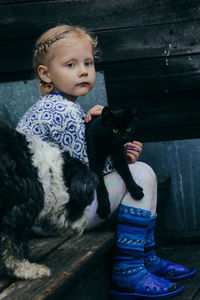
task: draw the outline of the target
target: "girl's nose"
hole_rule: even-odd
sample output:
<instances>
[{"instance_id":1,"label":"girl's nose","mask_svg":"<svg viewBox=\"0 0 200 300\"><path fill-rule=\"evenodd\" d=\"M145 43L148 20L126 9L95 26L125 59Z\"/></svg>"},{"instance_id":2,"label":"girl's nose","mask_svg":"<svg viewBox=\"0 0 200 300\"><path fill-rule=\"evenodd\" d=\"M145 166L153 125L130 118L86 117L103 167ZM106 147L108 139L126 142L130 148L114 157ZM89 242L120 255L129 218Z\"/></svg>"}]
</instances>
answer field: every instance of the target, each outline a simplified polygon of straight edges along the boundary
<instances>
[{"instance_id":1,"label":"girl's nose","mask_svg":"<svg viewBox=\"0 0 200 300\"><path fill-rule=\"evenodd\" d=\"M81 65L80 67L79 74L81 76L87 76L88 74L88 73L87 69L85 65Z\"/></svg>"}]
</instances>

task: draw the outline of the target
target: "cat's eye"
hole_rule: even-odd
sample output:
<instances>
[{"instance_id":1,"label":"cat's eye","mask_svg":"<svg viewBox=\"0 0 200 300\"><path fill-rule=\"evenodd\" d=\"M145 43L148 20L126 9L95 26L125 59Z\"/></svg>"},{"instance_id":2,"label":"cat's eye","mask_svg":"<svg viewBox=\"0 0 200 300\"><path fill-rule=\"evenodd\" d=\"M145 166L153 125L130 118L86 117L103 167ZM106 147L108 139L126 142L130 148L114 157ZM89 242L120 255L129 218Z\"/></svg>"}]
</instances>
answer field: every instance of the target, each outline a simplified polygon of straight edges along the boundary
<instances>
[{"instance_id":1,"label":"cat's eye","mask_svg":"<svg viewBox=\"0 0 200 300\"><path fill-rule=\"evenodd\" d=\"M126 129L127 132L130 132L131 130L130 126L129 128Z\"/></svg>"},{"instance_id":2,"label":"cat's eye","mask_svg":"<svg viewBox=\"0 0 200 300\"><path fill-rule=\"evenodd\" d=\"M113 133L116 133L114 134L118 133L118 129L113 129Z\"/></svg>"}]
</instances>

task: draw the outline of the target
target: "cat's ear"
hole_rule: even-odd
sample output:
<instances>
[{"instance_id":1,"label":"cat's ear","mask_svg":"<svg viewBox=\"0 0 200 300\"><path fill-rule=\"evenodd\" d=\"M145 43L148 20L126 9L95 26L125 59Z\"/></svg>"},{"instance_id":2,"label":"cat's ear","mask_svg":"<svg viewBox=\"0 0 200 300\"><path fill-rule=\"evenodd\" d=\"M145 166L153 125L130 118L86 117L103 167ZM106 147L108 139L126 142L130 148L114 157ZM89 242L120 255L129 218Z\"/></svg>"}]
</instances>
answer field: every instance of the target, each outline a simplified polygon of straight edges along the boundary
<instances>
[{"instance_id":1,"label":"cat's ear","mask_svg":"<svg viewBox=\"0 0 200 300\"><path fill-rule=\"evenodd\" d=\"M107 106L105 106L102 111L102 116L104 114L105 115L112 114L110 108Z\"/></svg>"},{"instance_id":2,"label":"cat's ear","mask_svg":"<svg viewBox=\"0 0 200 300\"><path fill-rule=\"evenodd\" d=\"M128 120L131 121L136 121L138 118L138 111L136 109L130 108L132 109L127 109L127 111L126 115Z\"/></svg>"},{"instance_id":3,"label":"cat's ear","mask_svg":"<svg viewBox=\"0 0 200 300\"><path fill-rule=\"evenodd\" d=\"M103 125L107 125L111 123L112 117L113 115L109 107L107 106L105 106L102 111L102 116L101 114L102 118L102 123Z\"/></svg>"}]
</instances>

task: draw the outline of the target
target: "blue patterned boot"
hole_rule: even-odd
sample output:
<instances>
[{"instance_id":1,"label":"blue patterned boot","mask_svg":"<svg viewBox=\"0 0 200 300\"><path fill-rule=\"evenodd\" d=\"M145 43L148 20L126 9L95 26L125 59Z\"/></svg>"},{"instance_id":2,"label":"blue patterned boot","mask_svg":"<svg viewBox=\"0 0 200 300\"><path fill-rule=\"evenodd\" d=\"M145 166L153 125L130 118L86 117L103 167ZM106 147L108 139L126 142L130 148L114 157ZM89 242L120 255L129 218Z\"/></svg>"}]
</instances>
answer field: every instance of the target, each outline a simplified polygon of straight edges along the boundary
<instances>
[{"instance_id":1,"label":"blue patterned boot","mask_svg":"<svg viewBox=\"0 0 200 300\"><path fill-rule=\"evenodd\" d=\"M116 248L116 254L115 263L112 276L113 287L111 291L111 297L116 300L123 299L123 300L142 299L159 299L171 297L183 291L183 287L177 287L176 283L171 283L167 280L160 278L155 275L150 273L145 267L144 262L144 245L151 213L152 212L123 205L120 205L118 215L117 236L118 236Z\"/></svg>"},{"instance_id":2,"label":"blue patterned boot","mask_svg":"<svg viewBox=\"0 0 200 300\"><path fill-rule=\"evenodd\" d=\"M155 251L154 248L155 246L154 233L156 225L156 221L157 215L153 215L155 216L151 217L148 226L145 242L144 253L145 251L144 257L144 261L146 269L150 272L158 276L166 279L170 281L176 281L192 277L196 272L197 270L193 268L188 268L178 264L176 264L167 260L162 259L157 256Z\"/></svg>"}]
</instances>

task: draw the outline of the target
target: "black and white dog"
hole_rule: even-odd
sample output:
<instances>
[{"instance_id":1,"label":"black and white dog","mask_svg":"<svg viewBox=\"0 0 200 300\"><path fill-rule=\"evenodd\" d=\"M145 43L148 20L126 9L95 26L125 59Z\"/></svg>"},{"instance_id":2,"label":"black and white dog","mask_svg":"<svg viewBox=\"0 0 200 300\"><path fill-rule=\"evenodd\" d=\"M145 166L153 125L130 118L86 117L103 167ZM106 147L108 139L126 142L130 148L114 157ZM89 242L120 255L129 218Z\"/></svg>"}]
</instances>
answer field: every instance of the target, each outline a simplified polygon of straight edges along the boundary
<instances>
[{"instance_id":1,"label":"black and white dog","mask_svg":"<svg viewBox=\"0 0 200 300\"><path fill-rule=\"evenodd\" d=\"M26 136L13 129L4 122L0 120L0 238L2 261L8 273L12 276L23 279L33 279L51 275L49 270L46 266L28 262L28 240L33 225L37 225L52 233L70 235L74 232L81 234L86 226L87 222L85 211L86 206L91 204L96 187L98 182L96 176L89 169L77 159L70 157L69 153L61 151L57 146L48 144L35 136Z\"/></svg>"}]
</instances>

